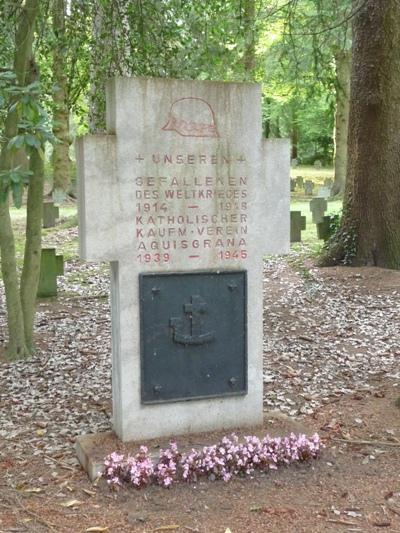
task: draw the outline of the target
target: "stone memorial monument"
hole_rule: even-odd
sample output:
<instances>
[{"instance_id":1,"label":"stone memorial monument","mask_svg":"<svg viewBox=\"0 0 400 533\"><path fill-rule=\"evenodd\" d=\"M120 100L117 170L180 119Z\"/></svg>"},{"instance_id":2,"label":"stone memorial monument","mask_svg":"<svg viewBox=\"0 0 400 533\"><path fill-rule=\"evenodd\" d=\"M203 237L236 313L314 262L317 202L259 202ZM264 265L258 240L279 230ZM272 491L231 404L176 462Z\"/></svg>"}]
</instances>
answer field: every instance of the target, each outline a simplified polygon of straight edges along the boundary
<instances>
[{"instance_id":1,"label":"stone memorial monument","mask_svg":"<svg viewBox=\"0 0 400 533\"><path fill-rule=\"evenodd\" d=\"M64 264L63 255L56 255L56 248L46 248L41 250L40 274L37 293L37 297L44 298L57 296L57 276L61 276L64 275Z\"/></svg>"},{"instance_id":2,"label":"stone memorial monument","mask_svg":"<svg viewBox=\"0 0 400 533\"><path fill-rule=\"evenodd\" d=\"M301 211L290 211L290 242L301 242L301 231L306 230L306 216L302 216Z\"/></svg>"},{"instance_id":3,"label":"stone memorial monument","mask_svg":"<svg viewBox=\"0 0 400 533\"><path fill-rule=\"evenodd\" d=\"M149 79L119 78L109 82L107 89L107 134L84 137L77 142L80 249L81 258L90 261L110 261L111 267L113 427L119 438L125 441L260 424L263 418L262 307L262 256L267 253L283 253L289 250L289 141L263 139L261 125L260 86L247 84Z\"/></svg>"},{"instance_id":4,"label":"stone memorial monument","mask_svg":"<svg viewBox=\"0 0 400 533\"><path fill-rule=\"evenodd\" d=\"M317 224L317 233L318 239L322 239L326 242L333 234L338 223L339 219L339 215L326 215L328 216L323 216L322 220Z\"/></svg>"},{"instance_id":5,"label":"stone memorial monument","mask_svg":"<svg viewBox=\"0 0 400 533\"><path fill-rule=\"evenodd\" d=\"M43 228L48 228L53 227L56 225L56 221L59 217L59 207L55 206L53 202L45 201L47 202L43 202Z\"/></svg>"},{"instance_id":6,"label":"stone memorial monument","mask_svg":"<svg viewBox=\"0 0 400 533\"><path fill-rule=\"evenodd\" d=\"M323 217L328 205L326 199L324 198L316 197L311 200L309 206L310 204L310 210L312 214L312 221L317 224L321 222L322 222Z\"/></svg>"},{"instance_id":7,"label":"stone memorial monument","mask_svg":"<svg viewBox=\"0 0 400 533\"><path fill-rule=\"evenodd\" d=\"M305 195L310 196L312 196L314 187L314 183L310 180L306 180L305 179L304 184Z\"/></svg>"},{"instance_id":8,"label":"stone memorial monument","mask_svg":"<svg viewBox=\"0 0 400 533\"><path fill-rule=\"evenodd\" d=\"M327 186L321 186L323 187L319 187L318 190L317 197L328 199L331 195L331 187Z\"/></svg>"}]
</instances>

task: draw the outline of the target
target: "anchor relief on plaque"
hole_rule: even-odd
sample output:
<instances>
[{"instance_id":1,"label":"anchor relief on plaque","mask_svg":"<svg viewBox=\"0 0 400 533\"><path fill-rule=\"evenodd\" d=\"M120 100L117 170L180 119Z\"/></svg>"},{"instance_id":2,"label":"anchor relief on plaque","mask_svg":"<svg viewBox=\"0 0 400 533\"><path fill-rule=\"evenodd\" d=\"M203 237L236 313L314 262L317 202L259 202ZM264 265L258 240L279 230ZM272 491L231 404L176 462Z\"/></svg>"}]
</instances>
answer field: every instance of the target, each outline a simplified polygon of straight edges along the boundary
<instances>
[{"instance_id":1,"label":"anchor relief on plaque","mask_svg":"<svg viewBox=\"0 0 400 533\"><path fill-rule=\"evenodd\" d=\"M204 327L203 322L203 316L207 310L207 304L200 295L192 295L189 302L184 304L183 309L184 309L185 317L178 317L170 318L170 326L172 329L174 342L185 345L200 345L211 342L214 338L214 331L203 331Z\"/></svg>"}]
</instances>

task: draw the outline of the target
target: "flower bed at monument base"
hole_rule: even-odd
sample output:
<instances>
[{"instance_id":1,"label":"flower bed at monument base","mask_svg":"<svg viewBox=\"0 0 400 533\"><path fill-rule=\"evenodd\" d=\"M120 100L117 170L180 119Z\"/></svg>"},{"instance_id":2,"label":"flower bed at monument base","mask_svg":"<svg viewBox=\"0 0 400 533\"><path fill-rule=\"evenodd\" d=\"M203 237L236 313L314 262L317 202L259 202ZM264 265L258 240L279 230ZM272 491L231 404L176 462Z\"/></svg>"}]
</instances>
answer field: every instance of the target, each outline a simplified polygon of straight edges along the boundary
<instances>
[{"instance_id":1,"label":"flower bed at monument base","mask_svg":"<svg viewBox=\"0 0 400 533\"><path fill-rule=\"evenodd\" d=\"M319 458L322 446L318 433L308 438L305 434L297 434L292 433L286 437L271 437L267 434L262 440L256 436L246 436L241 444L237 435L233 434L229 437L225 436L216 445L206 446L199 450L192 449L190 453L180 453L177 443L171 442L169 448L160 450L159 460L155 463L149 454L147 446L141 446L139 452L133 456L125 456L116 452L111 453L105 458L103 475L111 488L116 489L123 486L132 486L139 489L151 484L168 487L175 482L183 481L196 482L200 477L207 478L212 481L219 480L229 481L233 476L242 475L251 475L257 471L266 471L297 462L302 462Z\"/></svg>"}]
</instances>

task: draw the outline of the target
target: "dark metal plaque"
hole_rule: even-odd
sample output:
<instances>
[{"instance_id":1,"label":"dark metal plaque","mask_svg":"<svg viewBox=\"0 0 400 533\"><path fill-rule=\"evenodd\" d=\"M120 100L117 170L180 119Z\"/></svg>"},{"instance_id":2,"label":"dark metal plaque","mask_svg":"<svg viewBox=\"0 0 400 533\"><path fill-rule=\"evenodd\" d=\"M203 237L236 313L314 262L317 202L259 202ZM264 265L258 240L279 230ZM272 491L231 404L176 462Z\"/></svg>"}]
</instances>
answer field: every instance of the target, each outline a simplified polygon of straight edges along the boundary
<instances>
[{"instance_id":1,"label":"dark metal plaque","mask_svg":"<svg viewBox=\"0 0 400 533\"><path fill-rule=\"evenodd\" d=\"M143 274L139 275L140 291L141 350L141 403L155 403L242 394L247 393L247 352L246 271L226 271L166 274Z\"/></svg>"}]
</instances>

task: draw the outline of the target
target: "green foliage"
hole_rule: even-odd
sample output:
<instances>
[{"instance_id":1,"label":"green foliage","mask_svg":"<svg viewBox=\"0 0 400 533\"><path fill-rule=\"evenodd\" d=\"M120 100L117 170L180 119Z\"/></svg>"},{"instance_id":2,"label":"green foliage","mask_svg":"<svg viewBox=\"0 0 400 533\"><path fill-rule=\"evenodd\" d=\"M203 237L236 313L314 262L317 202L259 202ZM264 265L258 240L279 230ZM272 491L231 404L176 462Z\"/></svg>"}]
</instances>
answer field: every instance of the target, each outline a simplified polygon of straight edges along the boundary
<instances>
[{"instance_id":1,"label":"green foliage","mask_svg":"<svg viewBox=\"0 0 400 533\"><path fill-rule=\"evenodd\" d=\"M55 46L63 50L63 68L68 79L66 97L76 127L74 134L87 133L89 124L92 130L105 129L105 82L110 77L127 75L212 80L242 81L250 78L244 64L244 58L249 41L254 43L256 62L254 77L263 84L263 116L266 135L272 137L290 137L297 146L300 161L311 165L316 158L328 165L333 157L334 90L336 79L333 60L336 52L350 46L351 0L254 0L255 19L250 28L246 19L246 0L211 0L207 2L174 0L72 0L65 3L65 31L62 35L53 29L51 3L43 3L35 46L36 59L40 66L42 85L42 104L51 118L53 109L52 96L57 87L53 87L52 56ZM1 30L0 48L4 61L10 65L14 25L19 9L0 2L0 10L5 22ZM26 137L24 144L37 143L32 137ZM0 104L0 122L4 114Z\"/></svg>"},{"instance_id":2,"label":"green foliage","mask_svg":"<svg viewBox=\"0 0 400 533\"><path fill-rule=\"evenodd\" d=\"M302 2L292 1L282 3L278 18L261 39L264 44L263 57L265 71L264 102L264 114L265 132L267 136L290 137L298 150L297 158L304 164L312 164L317 158L325 164L331 164L333 156L333 136L336 77L334 59L338 52L351 46L350 33L350 24L351 4L350 0L302 0Z\"/></svg>"},{"instance_id":3,"label":"green foliage","mask_svg":"<svg viewBox=\"0 0 400 533\"><path fill-rule=\"evenodd\" d=\"M342 264L347 266L352 264L353 260L357 253L357 244L358 240L355 226L352 224L343 224L344 217L343 210L337 215L330 215L331 219L331 225L332 235L326 242L323 247L320 254L322 258L325 257L328 252L337 249L338 251L338 257L332 257L332 261L336 264ZM336 245L340 242L340 246Z\"/></svg>"},{"instance_id":4,"label":"green foliage","mask_svg":"<svg viewBox=\"0 0 400 533\"><path fill-rule=\"evenodd\" d=\"M357 245L358 239L356 230L354 226L350 226L348 227L344 227L338 230L336 234L338 238L340 231L342 245L344 250L344 255L341 261L343 265L351 265L357 253Z\"/></svg>"},{"instance_id":5,"label":"green foliage","mask_svg":"<svg viewBox=\"0 0 400 533\"><path fill-rule=\"evenodd\" d=\"M10 71L5 71L0 74L0 99L3 104L2 129L4 129L4 120L8 113L15 113L18 118L18 134L10 139L5 139L2 135L2 144L7 143L7 148L14 156L22 151L29 156L35 149L44 160L44 146L46 142L55 142L47 114L40 102L41 86L37 81L25 86L16 85L16 75ZM17 165L0 172L0 201L5 202L11 189L14 204L17 208L21 207L24 188L28 183L32 172L21 165Z\"/></svg>"}]
</instances>

